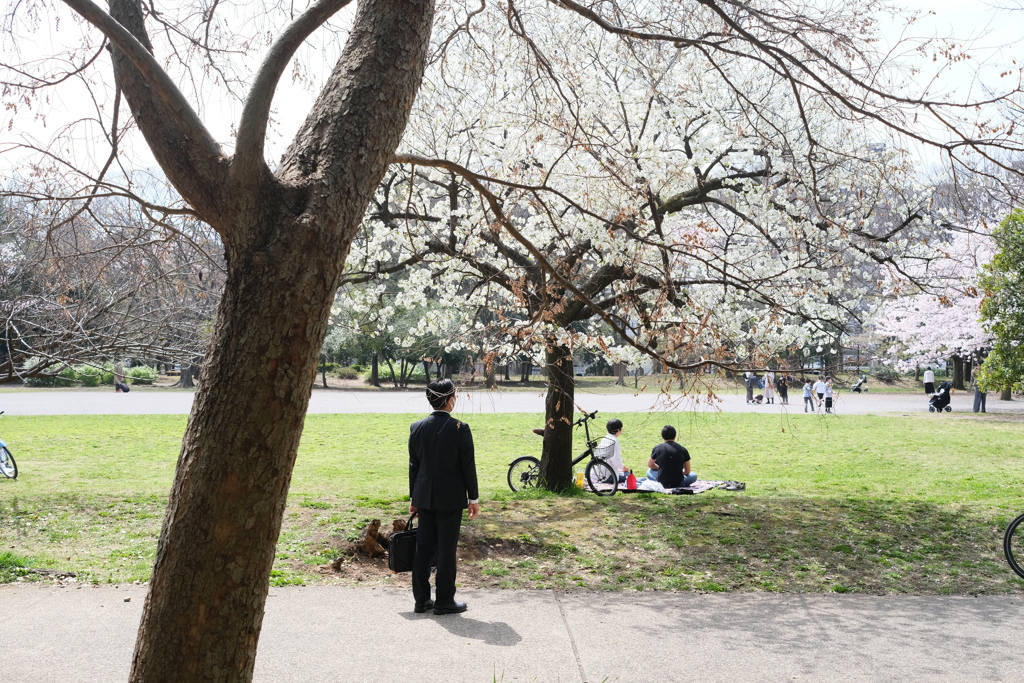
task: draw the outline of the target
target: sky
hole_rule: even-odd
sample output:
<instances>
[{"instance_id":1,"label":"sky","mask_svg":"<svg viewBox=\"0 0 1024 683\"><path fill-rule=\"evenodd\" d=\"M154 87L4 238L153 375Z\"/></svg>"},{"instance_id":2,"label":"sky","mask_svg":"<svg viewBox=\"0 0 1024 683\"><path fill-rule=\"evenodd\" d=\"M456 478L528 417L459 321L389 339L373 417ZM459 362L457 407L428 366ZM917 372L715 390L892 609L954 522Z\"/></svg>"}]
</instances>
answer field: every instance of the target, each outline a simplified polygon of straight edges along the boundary
<instances>
[{"instance_id":1,"label":"sky","mask_svg":"<svg viewBox=\"0 0 1024 683\"><path fill-rule=\"evenodd\" d=\"M979 82L999 87L1007 82L997 75L1016 59L1024 63L1024 8L1013 10L1007 8L1022 0L987 0L902 0L901 5L922 15L911 28L890 23L883 25L883 43L894 44L901 38L918 40L954 34L968 45L972 58L937 71L941 61L932 62L927 55L901 54L898 59L909 68L906 77L912 90L920 92L926 88L931 95L945 94L960 99L985 96ZM48 115L42 119L23 106L18 112L5 108L0 117L0 174L7 175L20 161L23 155L11 149L11 143L23 136L45 141L66 123L82 115L85 91L81 89L56 91L48 105ZM308 109L314 95L291 83L286 75L275 99L275 120L268 143L269 158L278 159ZM203 103L203 117L216 139L228 142L241 108L238 103L208 101ZM30 58L34 52L44 53L48 39L65 39L74 32L65 21L61 27L42 24L33 44L3 44L5 62L12 60L14 49L21 51L21 58ZM137 144L127 162L141 168L154 164L144 144ZM103 144L91 148L85 143L76 153L102 155ZM908 73L912 66L921 72L915 75Z\"/></svg>"}]
</instances>

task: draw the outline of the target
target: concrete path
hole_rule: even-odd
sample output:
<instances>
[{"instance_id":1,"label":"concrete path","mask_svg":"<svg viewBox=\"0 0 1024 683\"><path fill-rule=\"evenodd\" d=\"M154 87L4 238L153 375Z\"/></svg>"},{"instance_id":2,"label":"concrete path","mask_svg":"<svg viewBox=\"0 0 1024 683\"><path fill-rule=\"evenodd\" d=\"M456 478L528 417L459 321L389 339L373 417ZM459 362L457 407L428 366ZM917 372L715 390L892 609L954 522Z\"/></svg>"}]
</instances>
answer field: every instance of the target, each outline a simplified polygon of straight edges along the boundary
<instances>
[{"instance_id":1,"label":"concrete path","mask_svg":"<svg viewBox=\"0 0 1024 683\"><path fill-rule=\"evenodd\" d=\"M194 393L188 391L153 388L137 389L127 394L119 394L111 390L22 389L0 390L0 409L11 415L112 414L189 414ZM725 394L710 403L706 398L676 397L642 394L605 394L578 392L575 403L583 410L613 413L656 411L739 412L803 414L802 400L798 396L788 405L747 405L743 395ZM308 413L423 413L428 407L421 391L354 391L317 389L312 394ZM499 413L544 413L544 396L541 392L505 391L474 391L462 393L457 411L464 415ZM836 402L836 414L928 413L928 401L923 392L919 395L893 394L838 394ZM1024 413L1024 401L1000 401L993 395L989 395L988 410L993 413ZM952 397L953 413L971 413L973 397L969 392L959 392Z\"/></svg>"},{"instance_id":2,"label":"concrete path","mask_svg":"<svg viewBox=\"0 0 1024 683\"><path fill-rule=\"evenodd\" d=\"M411 592L383 588L292 587L271 589L257 660L255 680L270 683L470 683L526 681L656 683L689 681L743 683L794 681L844 682L849 681L1024 681L1024 635L1021 597L957 597L562 593L543 591L462 591L471 608L465 614L440 617L413 614ZM64 587L18 585L0 587L0 622L5 630L0 655L0 681L21 683L126 681L145 592L144 587Z\"/></svg>"}]
</instances>

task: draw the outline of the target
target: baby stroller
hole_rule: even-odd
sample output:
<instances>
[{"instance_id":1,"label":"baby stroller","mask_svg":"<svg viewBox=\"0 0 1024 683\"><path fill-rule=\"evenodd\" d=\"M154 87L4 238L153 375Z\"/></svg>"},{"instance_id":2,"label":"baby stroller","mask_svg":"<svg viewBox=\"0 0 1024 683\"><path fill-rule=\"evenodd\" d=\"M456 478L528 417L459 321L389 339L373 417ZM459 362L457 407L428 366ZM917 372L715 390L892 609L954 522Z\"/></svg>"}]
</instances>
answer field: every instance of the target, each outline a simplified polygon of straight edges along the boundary
<instances>
[{"instance_id":1,"label":"baby stroller","mask_svg":"<svg viewBox=\"0 0 1024 683\"><path fill-rule=\"evenodd\" d=\"M865 374L861 374L859 379L850 389L850 391L856 393L867 392L868 388L864 386L866 384L867 378Z\"/></svg>"},{"instance_id":2,"label":"baby stroller","mask_svg":"<svg viewBox=\"0 0 1024 683\"><path fill-rule=\"evenodd\" d=\"M936 393L931 396L929 400L929 412L943 412L941 411L951 412L950 400L951 382L945 381L940 384Z\"/></svg>"}]
</instances>

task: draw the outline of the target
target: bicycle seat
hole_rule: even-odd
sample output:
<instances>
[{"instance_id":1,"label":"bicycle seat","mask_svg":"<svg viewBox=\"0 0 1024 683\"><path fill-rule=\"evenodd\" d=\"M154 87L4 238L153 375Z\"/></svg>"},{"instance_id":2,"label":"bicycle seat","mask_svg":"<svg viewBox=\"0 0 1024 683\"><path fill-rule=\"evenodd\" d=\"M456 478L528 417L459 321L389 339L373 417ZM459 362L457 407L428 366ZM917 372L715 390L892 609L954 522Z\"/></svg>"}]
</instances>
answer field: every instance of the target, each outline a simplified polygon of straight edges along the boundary
<instances>
[{"instance_id":1,"label":"bicycle seat","mask_svg":"<svg viewBox=\"0 0 1024 683\"><path fill-rule=\"evenodd\" d=\"M532 430L535 434L543 436L545 432L545 429L541 428L535 428Z\"/></svg>"}]
</instances>

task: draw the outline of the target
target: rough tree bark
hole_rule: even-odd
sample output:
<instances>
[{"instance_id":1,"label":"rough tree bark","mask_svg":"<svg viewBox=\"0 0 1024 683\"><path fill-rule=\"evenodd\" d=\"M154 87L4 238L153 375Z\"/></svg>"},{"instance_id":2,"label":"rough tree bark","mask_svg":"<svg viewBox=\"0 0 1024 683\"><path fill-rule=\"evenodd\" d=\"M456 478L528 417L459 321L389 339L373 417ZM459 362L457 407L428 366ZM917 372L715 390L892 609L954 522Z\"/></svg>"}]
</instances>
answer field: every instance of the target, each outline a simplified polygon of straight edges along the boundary
<instances>
[{"instance_id":1,"label":"rough tree bark","mask_svg":"<svg viewBox=\"0 0 1024 683\"><path fill-rule=\"evenodd\" d=\"M574 414L574 392L573 361L571 349L550 342L546 349L547 387L545 402L546 422L540 470L540 476L544 486L550 490L563 491L572 484L572 425ZM566 453L570 454L569 458L564 457Z\"/></svg>"},{"instance_id":2,"label":"rough tree bark","mask_svg":"<svg viewBox=\"0 0 1024 683\"><path fill-rule=\"evenodd\" d=\"M363 212L398 146L423 74L433 15L433 0L361 0L343 53L304 123L274 173L265 165L264 143L274 89L298 46L350 0L320 0L282 31L256 75L239 122L234 157L225 154L152 54L139 0L110 0L110 15L88 0L63 0L111 41L115 77L159 165L192 208L222 236L228 277L179 459L133 658L131 681L251 681L270 574L293 466L328 318L343 264Z\"/></svg>"}]
</instances>

